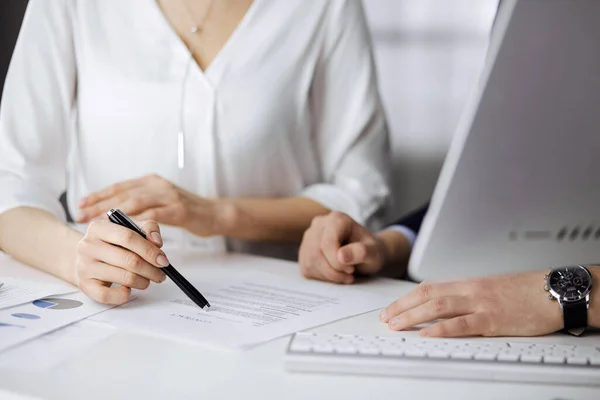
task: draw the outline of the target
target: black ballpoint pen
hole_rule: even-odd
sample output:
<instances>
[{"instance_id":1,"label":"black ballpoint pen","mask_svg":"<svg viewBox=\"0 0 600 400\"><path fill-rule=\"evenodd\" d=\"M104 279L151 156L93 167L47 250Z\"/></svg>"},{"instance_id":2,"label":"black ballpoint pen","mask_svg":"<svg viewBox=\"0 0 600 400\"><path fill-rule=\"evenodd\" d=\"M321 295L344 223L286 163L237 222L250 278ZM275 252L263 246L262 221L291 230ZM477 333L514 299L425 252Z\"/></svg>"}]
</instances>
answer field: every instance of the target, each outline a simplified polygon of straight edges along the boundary
<instances>
[{"instance_id":1,"label":"black ballpoint pen","mask_svg":"<svg viewBox=\"0 0 600 400\"><path fill-rule=\"evenodd\" d=\"M170 279L198 306L205 310L211 307L209 303L199 291L195 288L170 264L168 266L161 268ZM132 230L146 239L146 235L125 213L118 209L112 209L106 213L110 221L114 223Z\"/></svg>"}]
</instances>

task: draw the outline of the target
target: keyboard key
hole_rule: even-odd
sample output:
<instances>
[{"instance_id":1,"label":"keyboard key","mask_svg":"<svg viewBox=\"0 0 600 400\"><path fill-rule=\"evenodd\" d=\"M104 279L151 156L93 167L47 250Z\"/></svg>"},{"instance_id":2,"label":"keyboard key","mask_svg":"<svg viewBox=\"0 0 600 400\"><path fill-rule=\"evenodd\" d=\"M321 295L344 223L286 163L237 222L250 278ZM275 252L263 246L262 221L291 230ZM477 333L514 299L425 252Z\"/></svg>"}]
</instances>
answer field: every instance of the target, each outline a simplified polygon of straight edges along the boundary
<instances>
[{"instance_id":1,"label":"keyboard key","mask_svg":"<svg viewBox=\"0 0 600 400\"><path fill-rule=\"evenodd\" d=\"M404 350L402 348L396 347L386 347L381 350L381 351L383 355L388 356L400 356L404 354Z\"/></svg>"},{"instance_id":2,"label":"keyboard key","mask_svg":"<svg viewBox=\"0 0 600 400\"><path fill-rule=\"evenodd\" d=\"M358 350L356 347L352 346L336 346L335 350L337 353L344 354L355 354L359 351Z\"/></svg>"},{"instance_id":3,"label":"keyboard key","mask_svg":"<svg viewBox=\"0 0 600 400\"><path fill-rule=\"evenodd\" d=\"M464 360L468 360L472 359L474 355L472 353L468 352L454 352L450 354L450 357L453 359Z\"/></svg>"},{"instance_id":4,"label":"keyboard key","mask_svg":"<svg viewBox=\"0 0 600 400\"><path fill-rule=\"evenodd\" d=\"M450 357L450 353L448 351L440 350L432 350L432 351L427 354L427 355L429 358L440 359L445 359Z\"/></svg>"},{"instance_id":5,"label":"keyboard key","mask_svg":"<svg viewBox=\"0 0 600 400\"><path fill-rule=\"evenodd\" d=\"M497 358L497 354L495 353L482 352L482 353L475 354L474 359L480 361L493 361Z\"/></svg>"},{"instance_id":6,"label":"keyboard key","mask_svg":"<svg viewBox=\"0 0 600 400\"><path fill-rule=\"evenodd\" d=\"M517 353L505 352L506 353L502 353L498 354L497 360L499 361L508 362L517 362L521 356Z\"/></svg>"},{"instance_id":7,"label":"keyboard key","mask_svg":"<svg viewBox=\"0 0 600 400\"><path fill-rule=\"evenodd\" d=\"M334 352L334 348L332 345L324 344L315 344L313 347L313 351L317 353L332 353Z\"/></svg>"},{"instance_id":8,"label":"keyboard key","mask_svg":"<svg viewBox=\"0 0 600 400\"><path fill-rule=\"evenodd\" d=\"M405 351L405 355L409 357L413 357L422 358L426 357L426 351L421 349L415 348L410 348Z\"/></svg>"},{"instance_id":9,"label":"keyboard key","mask_svg":"<svg viewBox=\"0 0 600 400\"><path fill-rule=\"evenodd\" d=\"M590 361L590 364L596 366L600 366L600 356L592 356L589 361Z\"/></svg>"},{"instance_id":10,"label":"keyboard key","mask_svg":"<svg viewBox=\"0 0 600 400\"><path fill-rule=\"evenodd\" d=\"M576 365L587 365L588 361L586 357L568 357L567 360L567 364Z\"/></svg>"},{"instance_id":11,"label":"keyboard key","mask_svg":"<svg viewBox=\"0 0 600 400\"><path fill-rule=\"evenodd\" d=\"M541 355L533 354L522 354L520 360L522 361L520 362L531 363L541 363L542 361L542 357Z\"/></svg>"},{"instance_id":12,"label":"keyboard key","mask_svg":"<svg viewBox=\"0 0 600 400\"><path fill-rule=\"evenodd\" d=\"M370 355L376 355L380 353L379 349L375 347L360 347L357 351L361 354Z\"/></svg>"},{"instance_id":13,"label":"keyboard key","mask_svg":"<svg viewBox=\"0 0 600 400\"><path fill-rule=\"evenodd\" d=\"M543 358L543 362L547 364L564 364L566 358L562 355L545 355Z\"/></svg>"},{"instance_id":14,"label":"keyboard key","mask_svg":"<svg viewBox=\"0 0 600 400\"><path fill-rule=\"evenodd\" d=\"M298 341L294 341L290 347L291 351L302 352L307 352L311 351L313 345L309 342Z\"/></svg>"}]
</instances>

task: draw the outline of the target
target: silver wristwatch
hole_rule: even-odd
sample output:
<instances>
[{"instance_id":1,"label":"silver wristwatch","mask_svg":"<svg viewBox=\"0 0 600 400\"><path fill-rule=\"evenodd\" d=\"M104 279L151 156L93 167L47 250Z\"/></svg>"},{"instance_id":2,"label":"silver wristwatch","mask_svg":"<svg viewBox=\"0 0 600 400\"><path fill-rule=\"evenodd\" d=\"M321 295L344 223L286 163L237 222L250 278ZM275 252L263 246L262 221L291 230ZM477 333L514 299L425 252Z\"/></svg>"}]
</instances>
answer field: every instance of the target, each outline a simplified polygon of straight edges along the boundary
<instances>
[{"instance_id":1,"label":"silver wristwatch","mask_svg":"<svg viewBox=\"0 0 600 400\"><path fill-rule=\"evenodd\" d=\"M564 330L573 334L578 335L584 332L588 325L587 318L587 312L590 302L590 294L593 282L591 274L587 268L581 265L562 267L552 269L550 273L545 275L546 283L545 290L549 292L548 299L557 300L563 313Z\"/></svg>"}]
</instances>

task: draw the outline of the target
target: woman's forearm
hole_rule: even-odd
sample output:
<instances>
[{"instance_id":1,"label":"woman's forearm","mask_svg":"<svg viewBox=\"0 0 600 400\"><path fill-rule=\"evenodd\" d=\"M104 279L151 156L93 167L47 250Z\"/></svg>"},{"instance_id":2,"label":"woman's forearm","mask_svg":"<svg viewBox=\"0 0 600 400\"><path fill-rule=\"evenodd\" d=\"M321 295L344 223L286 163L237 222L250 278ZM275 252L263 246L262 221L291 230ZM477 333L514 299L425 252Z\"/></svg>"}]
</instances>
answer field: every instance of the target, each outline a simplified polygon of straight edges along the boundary
<instances>
[{"instance_id":1,"label":"woman's forearm","mask_svg":"<svg viewBox=\"0 0 600 400\"><path fill-rule=\"evenodd\" d=\"M77 244L83 235L60 221L51 214L40 209L25 207L19 207L0 214L0 249L10 255L18 261L54 275L72 284L77 285L75 269L76 253Z\"/></svg>"},{"instance_id":2,"label":"woman's forearm","mask_svg":"<svg viewBox=\"0 0 600 400\"><path fill-rule=\"evenodd\" d=\"M270 199L228 199L223 201L218 224L218 234L228 237L252 241L300 243L304 233L311 223L313 218L319 215L327 214L330 210L315 201L307 198L296 197L294 198Z\"/></svg>"}]
</instances>

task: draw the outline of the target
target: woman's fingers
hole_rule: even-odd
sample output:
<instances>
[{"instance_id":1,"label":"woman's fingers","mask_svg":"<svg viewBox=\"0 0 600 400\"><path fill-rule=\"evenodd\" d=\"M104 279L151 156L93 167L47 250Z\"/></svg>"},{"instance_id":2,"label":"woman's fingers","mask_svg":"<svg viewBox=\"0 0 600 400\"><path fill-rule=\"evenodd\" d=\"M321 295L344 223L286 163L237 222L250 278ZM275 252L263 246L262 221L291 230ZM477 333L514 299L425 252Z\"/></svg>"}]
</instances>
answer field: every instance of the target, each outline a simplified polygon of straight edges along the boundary
<instances>
[{"instance_id":1,"label":"woman's fingers","mask_svg":"<svg viewBox=\"0 0 600 400\"><path fill-rule=\"evenodd\" d=\"M96 244L94 251L89 252L93 259L109 265L114 266L156 283L162 283L166 278L165 273L158 268L152 265L136 254L123 248L115 246L103 242ZM122 282L112 281L111 282L120 283ZM127 284L125 286L131 286Z\"/></svg>"},{"instance_id":2,"label":"woman's fingers","mask_svg":"<svg viewBox=\"0 0 600 400\"><path fill-rule=\"evenodd\" d=\"M473 314L463 315L436 323L421 330L421 335L428 337L453 337L476 336L484 334L486 330L486 321L484 315L480 313Z\"/></svg>"},{"instance_id":3,"label":"woman's fingers","mask_svg":"<svg viewBox=\"0 0 600 400\"><path fill-rule=\"evenodd\" d=\"M162 236L160 230L160 226L155 221L151 220L143 220L138 223L139 226L146 235L147 239L152 241L156 245L160 248L163 244Z\"/></svg>"},{"instance_id":4,"label":"woman's fingers","mask_svg":"<svg viewBox=\"0 0 600 400\"><path fill-rule=\"evenodd\" d=\"M128 301L131 293L131 288L124 286L117 288L112 288L105 285L102 281L95 279L87 279L81 281L79 285L80 289L89 297L98 302L103 304L120 305Z\"/></svg>"},{"instance_id":5,"label":"woman's fingers","mask_svg":"<svg viewBox=\"0 0 600 400\"><path fill-rule=\"evenodd\" d=\"M172 216L174 216L172 212L171 207L167 206L159 206L157 207L147 208L139 213L132 213L131 215L140 220L153 220L158 221L169 224L174 225Z\"/></svg>"},{"instance_id":6,"label":"woman's fingers","mask_svg":"<svg viewBox=\"0 0 600 400\"><path fill-rule=\"evenodd\" d=\"M408 295L401 297L383 310L380 314L381 321L387 323L394 317L433 299L445 296L461 295L460 285L459 283L447 282L442 283L436 283L432 284L428 283L421 283L411 292Z\"/></svg>"},{"instance_id":7,"label":"woman's fingers","mask_svg":"<svg viewBox=\"0 0 600 400\"><path fill-rule=\"evenodd\" d=\"M150 283L150 280L134 272L98 261L89 264L87 274L101 281L114 283L131 288L142 290L147 289Z\"/></svg>"},{"instance_id":8,"label":"woman's fingers","mask_svg":"<svg viewBox=\"0 0 600 400\"><path fill-rule=\"evenodd\" d=\"M101 190L90 194L82 199L79 204L78 203L79 208L85 208L91 206L100 202L119 195L120 194L135 187L141 186L143 183L142 178L138 178L117 183Z\"/></svg>"},{"instance_id":9,"label":"woman's fingers","mask_svg":"<svg viewBox=\"0 0 600 400\"><path fill-rule=\"evenodd\" d=\"M392 318L389 322L390 329L395 330L403 330L418 325L430 322L439 319L444 319L469 314L473 311L473 305L469 303L468 299L464 297L439 297L431 300L414 308L408 310Z\"/></svg>"},{"instance_id":10,"label":"woman's fingers","mask_svg":"<svg viewBox=\"0 0 600 400\"><path fill-rule=\"evenodd\" d=\"M88 234L95 238L107 243L125 248L130 251L126 258L124 267L140 267L139 257L151 264L158 267L164 267L169 265L169 261L163 251L149 240L147 240L137 233L129 229L113 223L109 221L94 221L88 229Z\"/></svg>"}]
</instances>

